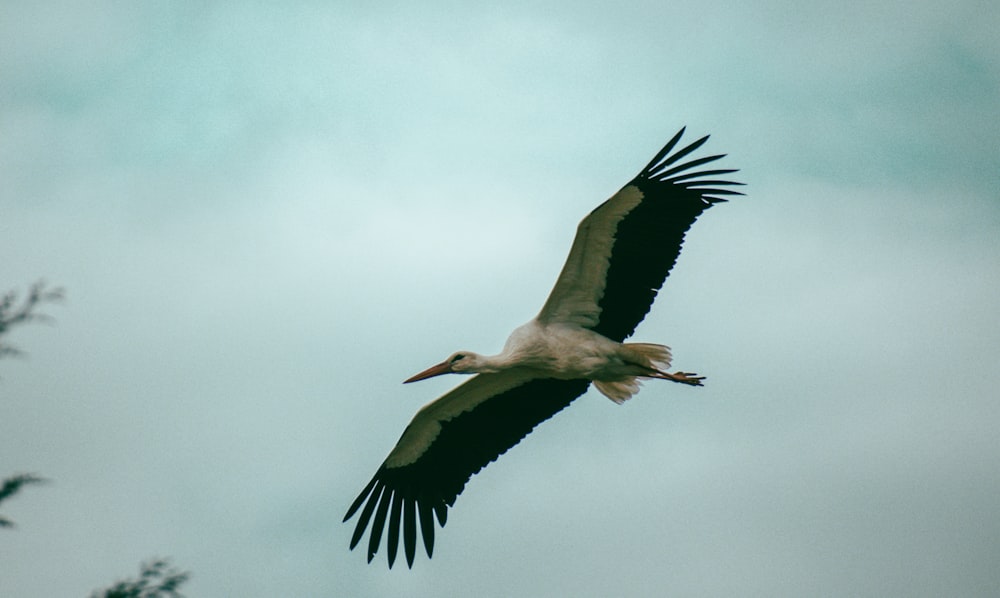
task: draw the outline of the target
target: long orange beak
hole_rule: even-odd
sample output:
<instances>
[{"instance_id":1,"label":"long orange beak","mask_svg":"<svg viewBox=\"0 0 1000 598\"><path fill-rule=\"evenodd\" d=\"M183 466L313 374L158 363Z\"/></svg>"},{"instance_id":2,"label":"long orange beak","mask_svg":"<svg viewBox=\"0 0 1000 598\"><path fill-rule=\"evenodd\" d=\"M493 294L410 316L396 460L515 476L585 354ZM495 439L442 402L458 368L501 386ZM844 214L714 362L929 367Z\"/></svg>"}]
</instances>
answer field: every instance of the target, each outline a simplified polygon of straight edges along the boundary
<instances>
[{"instance_id":1,"label":"long orange beak","mask_svg":"<svg viewBox=\"0 0 1000 598\"><path fill-rule=\"evenodd\" d=\"M435 365L411 377L403 382L404 384L418 381L444 374L451 373L452 371L449 362L446 361Z\"/></svg>"}]
</instances>

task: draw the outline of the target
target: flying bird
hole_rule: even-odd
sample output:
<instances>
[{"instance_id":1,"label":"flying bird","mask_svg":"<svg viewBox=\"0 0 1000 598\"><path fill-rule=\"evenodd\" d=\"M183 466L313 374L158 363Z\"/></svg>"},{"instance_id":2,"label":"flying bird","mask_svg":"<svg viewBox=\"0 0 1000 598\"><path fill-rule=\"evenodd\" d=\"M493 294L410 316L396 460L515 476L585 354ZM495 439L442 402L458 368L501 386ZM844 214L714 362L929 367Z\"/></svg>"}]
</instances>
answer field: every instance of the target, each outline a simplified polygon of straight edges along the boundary
<instances>
[{"instance_id":1,"label":"flying bird","mask_svg":"<svg viewBox=\"0 0 1000 598\"><path fill-rule=\"evenodd\" d=\"M464 350L404 381L408 383L448 373L477 375L419 410L381 466L345 514L344 522L360 512L349 547L354 550L370 527L366 558L371 563L385 534L388 564L391 569L402 537L407 563L412 568L416 550L418 524L428 558L433 554L436 521L443 528L449 510L471 477L520 441L540 423L553 416L585 392L591 383L612 401L621 404L637 392L642 379L660 379L701 387L704 377L681 371L670 373L671 353L666 345L625 342L645 316L679 255L686 231L703 212L728 196L744 195L728 187L742 184L712 177L738 172L733 169L695 170L725 156L715 155L680 162L708 141L708 135L673 153L683 134L683 127L637 176L580 222L570 253L550 295L536 317L513 331L499 355L487 356Z\"/></svg>"}]
</instances>

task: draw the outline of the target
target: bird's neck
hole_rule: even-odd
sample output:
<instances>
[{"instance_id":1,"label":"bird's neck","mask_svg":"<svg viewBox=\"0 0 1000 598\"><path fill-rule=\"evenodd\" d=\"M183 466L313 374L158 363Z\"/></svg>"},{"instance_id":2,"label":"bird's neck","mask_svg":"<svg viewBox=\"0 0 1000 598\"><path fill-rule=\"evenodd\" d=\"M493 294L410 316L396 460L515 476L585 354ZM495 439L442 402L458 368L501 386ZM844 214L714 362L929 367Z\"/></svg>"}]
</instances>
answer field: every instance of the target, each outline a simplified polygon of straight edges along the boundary
<instances>
[{"instance_id":1,"label":"bird's neck","mask_svg":"<svg viewBox=\"0 0 1000 598\"><path fill-rule=\"evenodd\" d=\"M494 355L478 355L476 361L474 369L475 373L496 373L510 368L513 364L511 358L504 353Z\"/></svg>"},{"instance_id":2,"label":"bird's neck","mask_svg":"<svg viewBox=\"0 0 1000 598\"><path fill-rule=\"evenodd\" d=\"M525 351L521 345L517 343L508 343L500 353L495 355L478 355L476 372L481 373L494 373L508 370L519 366L530 365L531 359L531 353Z\"/></svg>"}]
</instances>

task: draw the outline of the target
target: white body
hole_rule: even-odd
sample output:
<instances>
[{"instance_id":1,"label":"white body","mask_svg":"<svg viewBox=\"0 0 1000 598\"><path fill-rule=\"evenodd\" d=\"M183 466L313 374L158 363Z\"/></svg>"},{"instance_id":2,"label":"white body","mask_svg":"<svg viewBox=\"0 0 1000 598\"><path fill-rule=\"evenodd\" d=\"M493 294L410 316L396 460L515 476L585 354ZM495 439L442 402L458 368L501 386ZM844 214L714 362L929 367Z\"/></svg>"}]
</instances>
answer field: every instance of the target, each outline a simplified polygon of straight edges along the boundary
<instances>
[{"instance_id":1,"label":"white body","mask_svg":"<svg viewBox=\"0 0 1000 598\"><path fill-rule=\"evenodd\" d=\"M496 372L515 367L521 367L536 371L536 376L563 379L591 379L601 392L618 403L628 400L638 389L638 379L644 377L662 377L671 360L670 350L667 346L641 343L619 343L575 324L557 322L544 325L536 318L514 330L507 340L501 353L491 357L481 356L468 352L460 353L470 357L469 371L482 372ZM464 371L455 367L456 373Z\"/></svg>"}]
</instances>

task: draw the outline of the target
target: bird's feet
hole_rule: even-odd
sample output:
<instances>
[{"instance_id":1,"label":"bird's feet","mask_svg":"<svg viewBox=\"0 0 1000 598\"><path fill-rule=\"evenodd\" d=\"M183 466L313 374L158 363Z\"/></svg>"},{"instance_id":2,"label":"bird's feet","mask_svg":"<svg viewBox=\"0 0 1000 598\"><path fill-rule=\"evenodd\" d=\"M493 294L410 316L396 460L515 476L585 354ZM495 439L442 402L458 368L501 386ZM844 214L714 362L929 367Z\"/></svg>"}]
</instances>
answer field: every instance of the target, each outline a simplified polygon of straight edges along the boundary
<instances>
[{"instance_id":1,"label":"bird's feet","mask_svg":"<svg viewBox=\"0 0 1000 598\"><path fill-rule=\"evenodd\" d=\"M706 378L703 376L698 376L694 373L682 372L678 372L674 373L665 373L664 378L676 382L693 386L703 386L702 381Z\"/></svg>"}]
</instances>

